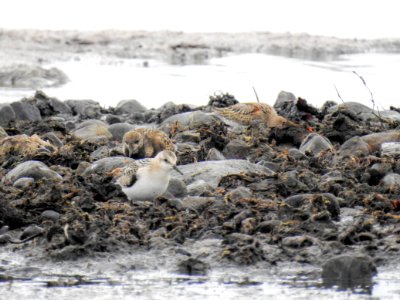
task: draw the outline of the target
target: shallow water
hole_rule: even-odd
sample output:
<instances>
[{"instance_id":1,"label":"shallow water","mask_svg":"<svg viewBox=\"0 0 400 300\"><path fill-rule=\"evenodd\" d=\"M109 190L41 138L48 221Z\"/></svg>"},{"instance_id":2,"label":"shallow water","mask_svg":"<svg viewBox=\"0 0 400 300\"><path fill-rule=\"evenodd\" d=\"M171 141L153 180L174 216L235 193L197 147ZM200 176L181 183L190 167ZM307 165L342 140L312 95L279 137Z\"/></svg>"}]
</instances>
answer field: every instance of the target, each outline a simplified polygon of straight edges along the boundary
<instances>
[{"instance_id":1,"label":"shallow water","mask_svg":"<svg viewBox=\"0 0 400 300\"><path fill-rule=\"evenodd\" d=\"M378 275L374 279L374 286L369 293L363 290L345 291L322 288L317 270L307 266L291 268L287 266L264 269L253 267L219 267L215 268L205 276L190 276L177 274L168 260L157 252L145 252L121 256L114 256L70 262L53 262L35 261L11 251L2 250L0 254L0 293L3 299L70 299L77 296L83 299L198 299L246 299L250 296L254 299L361 299L400 299L400 279L395 267L378 269Z\"/></svg>"},{"instance_id":2,"label":"shallow water","mask_svg":"<svg viewBox=\"0 0 400 300\"><path fill-rule=\"evenodd\" d=\"M74 99L92 99L98 101L105 107L114 106L122 99L136 99L149 108L156 108L169 101L198 105L207 105L209 95L220 92L229 92L242 102L256 101L252 87L255 87L261 101L273 104L279 92L283 90L291 92L319 107L327 100L341 101L337 94L336 87L344 101L356 101L372 107L371 95L360 79L351 71L355 71L364 78L376 104L380 108L388 109L390 105L399 106L400 94L396 81L400 76L400 54L374 54L343 55L340 60L323 62L308 61L261 54L247 54L211 59L207 65L170 65L154 60L147 61L136 59L115 59L93 56L81 56L76 60L51 64L64 71L71 81L62 87L42 89L49 95L57 97L61 100ZM32 95L34 90L8 89L0 88L0 102L16 101L23 97Z\"/></svg>"}]
</instances>

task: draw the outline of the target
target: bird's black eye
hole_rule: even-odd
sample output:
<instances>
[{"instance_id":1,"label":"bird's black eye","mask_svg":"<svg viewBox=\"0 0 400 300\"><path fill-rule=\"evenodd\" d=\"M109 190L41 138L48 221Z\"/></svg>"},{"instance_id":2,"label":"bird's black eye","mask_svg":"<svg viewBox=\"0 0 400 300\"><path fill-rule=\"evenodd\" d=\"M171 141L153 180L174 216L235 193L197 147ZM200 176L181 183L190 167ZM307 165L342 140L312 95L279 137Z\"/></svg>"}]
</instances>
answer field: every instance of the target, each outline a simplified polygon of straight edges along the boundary
<instances>
[{"instance_id":1,"label":"bird's black eye","mask_svg":"<svg viewBox=\"0 0 400 300\"><path fill-rule=\"evenodd\" d=\"M166 159L163 160L168 163L168 160Z\"/></svg>"}]
</instances>

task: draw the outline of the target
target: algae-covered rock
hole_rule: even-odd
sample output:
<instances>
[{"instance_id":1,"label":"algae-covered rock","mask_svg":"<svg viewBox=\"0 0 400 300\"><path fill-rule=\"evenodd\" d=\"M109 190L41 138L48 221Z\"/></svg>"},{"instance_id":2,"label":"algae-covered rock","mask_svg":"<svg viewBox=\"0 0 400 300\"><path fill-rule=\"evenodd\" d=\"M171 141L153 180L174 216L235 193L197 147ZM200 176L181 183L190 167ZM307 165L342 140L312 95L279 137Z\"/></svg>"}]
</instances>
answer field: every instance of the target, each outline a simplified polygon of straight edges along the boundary
<instances>
[{"instance_id":1,"label":"algae-covered rock","mask_svg":"<svg viewBox=\"0 0 400 300\"><path fill-rule=\"evenodd\" d=\"M43 140L37 135L28 136L24 134L18 135L6 137L0 140L0 160L6 159L9 154L15 155L28 156L28 157L36 155L36 154L45 153L49 154L55 151L56 149L52 144Z\"/></svg>"}]
</instances>

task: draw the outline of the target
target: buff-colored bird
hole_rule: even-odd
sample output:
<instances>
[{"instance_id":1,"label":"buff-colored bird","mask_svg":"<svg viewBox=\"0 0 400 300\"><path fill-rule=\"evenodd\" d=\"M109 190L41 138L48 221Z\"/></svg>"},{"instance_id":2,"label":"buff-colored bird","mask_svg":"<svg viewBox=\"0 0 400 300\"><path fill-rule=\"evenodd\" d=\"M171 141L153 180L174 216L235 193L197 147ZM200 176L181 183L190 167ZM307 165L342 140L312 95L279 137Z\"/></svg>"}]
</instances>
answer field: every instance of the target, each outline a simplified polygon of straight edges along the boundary
<instances>
[{"instance_id":1,"label":"buff-colored bird","mask_svg":"<svg viewBox=\"0 0 400 300\"><path fill-rule=\"evenodd\" d=\"M174 145L167 135L163 132L158 130L146 128L136 128L125 133L123 137L123 149L124 155L133 158L140 158L153 157L162 150L166 150L175 151Z\"/></svg>"},{"instance_id":2,"label":"buff-colored bird","mask_svg":"<svg viewBox=\"0 0 400 300\"><path fill-rule=\"evenodd\" d=\"M294 123L283 117L278 115L273 107L265 103L240 103L224 108L214 108L215 111L220 115L228 119L239 123L245 125L250 125L259 122L264 123L268 127L280 127L286 125L295 125Z\"/></svg>"}]
</instances>

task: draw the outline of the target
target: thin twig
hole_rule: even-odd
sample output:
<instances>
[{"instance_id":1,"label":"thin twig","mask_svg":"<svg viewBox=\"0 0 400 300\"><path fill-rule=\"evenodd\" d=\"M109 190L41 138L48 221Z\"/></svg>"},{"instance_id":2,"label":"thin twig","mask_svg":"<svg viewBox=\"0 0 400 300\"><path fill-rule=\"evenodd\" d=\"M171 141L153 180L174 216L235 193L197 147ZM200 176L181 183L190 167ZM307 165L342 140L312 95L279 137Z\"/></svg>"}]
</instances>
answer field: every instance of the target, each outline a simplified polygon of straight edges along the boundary
<instances>
[{"instance_id":1,"label":"thin twig","mask_svg":"<svg viewBox=\"0 0 400 300\"><path fill-rule=\"evenodd\" d=\"M252 87L256 97L258 103L260 103L260 101L258 95L254 86Z\"/></svg>"},{"instance_id":2,"label":"thin twig","mask_svg":"<svg viewBox=\"0 0 400 300\"><path fill-rule=\"evenodd\" d=\"M379 109L377 109L378 114L375 113L375 109L376 105L372 91L371 91L366 82L364 78L355 71L351 71L362 81L363 84L369 92L370 94L371 99L370 99L373 105L373 112L372 110L373 115L375 115L381 122L385 121L387 121L383 119L380 114Z\"/></svg>"},{"instance_id":3,"label":"thin twig","mask_svg":"<svg viewBox=\"0 0 400 300\"><path fill-rule=\"evenodd\" d=\"M345 103L339 92L339 91L336 86L335 84L334 86L337 93L337 95L343 103L344 105Z\"/></svg>"}]
</instances>

